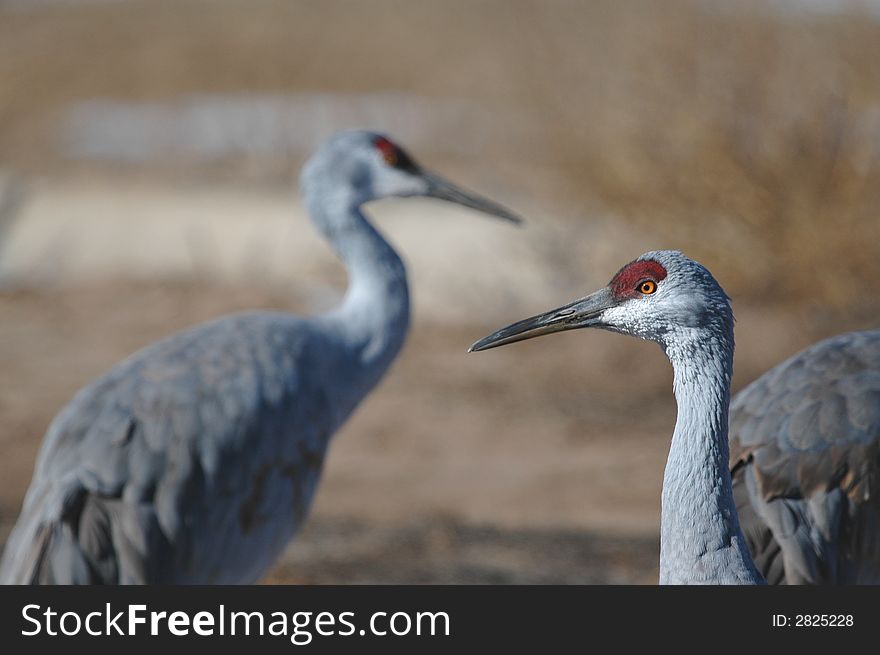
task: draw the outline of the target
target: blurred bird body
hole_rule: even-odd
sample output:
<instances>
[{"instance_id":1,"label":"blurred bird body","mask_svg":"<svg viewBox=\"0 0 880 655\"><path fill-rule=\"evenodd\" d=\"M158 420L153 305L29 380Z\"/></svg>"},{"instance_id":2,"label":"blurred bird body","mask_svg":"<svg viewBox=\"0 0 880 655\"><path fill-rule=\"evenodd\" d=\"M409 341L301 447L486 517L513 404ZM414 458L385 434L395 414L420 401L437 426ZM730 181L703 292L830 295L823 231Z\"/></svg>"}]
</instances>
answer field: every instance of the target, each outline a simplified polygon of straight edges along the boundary
<instances>
[{"instance_id":1,"label":"blurred bird body","mask_svg":"<svg viewBox=\"0 0 880 655\"><path fill-rule=\"evenodd\" d=\"M505 209L419 169L404 151L380 135L360 131L343 133L328 141L304 167L300 185L312 218L348 269L350 284L341 306L322 316L306 319L279 312L253 312L225 317L172 336L143 349L79 392L50 424L21 513L0 561L0 581L7 583L248 583L256 581L281 553L306 516L317 485L330 438L380 380L404 344L409 323L410 309L405 267L400 258L360 212L361 204L386 196L430 196L466 205L512 221L519 220Z\"/></svg>"},{"instance_id":2,"label":"blurred bird body","mask_svg":"<svg viewBox=\"0 0 880 655\"><path fill-rule=\"evenodd\" d=\"M264 313L224 318L145 348L79 393L50 426L21 515L3 558L4 582L173 582L177 583L254 581L272 563L305 516L319 476L328 438L342 423L358 401L333 392L334 371L353 368L338 348L339 340L306 322L281 314ZM371 379L351 380L367 389Z\"/></svg>"}]
</instances>

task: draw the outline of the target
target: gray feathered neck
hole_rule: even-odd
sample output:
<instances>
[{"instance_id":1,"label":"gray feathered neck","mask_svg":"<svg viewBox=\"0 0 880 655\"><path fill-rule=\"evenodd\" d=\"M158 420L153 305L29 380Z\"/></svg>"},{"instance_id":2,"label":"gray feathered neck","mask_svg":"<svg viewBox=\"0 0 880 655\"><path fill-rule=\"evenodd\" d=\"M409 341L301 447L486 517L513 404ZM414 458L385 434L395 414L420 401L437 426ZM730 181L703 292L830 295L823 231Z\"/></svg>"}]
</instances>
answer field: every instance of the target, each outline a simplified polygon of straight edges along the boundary
<instances>
[{"instance_id":1,"label":"gray feathered neck","mask_svg":"<svg viewBox=\"0 0 880 655\"><path fill-rule=\"evenodd\" d=\"M665 471L662 496L660 584L759 584L763 582L748 551L737 517L729 472L728 413L734 349L732 313L726 296L717 288L718 293L695 326L679 326L665 334L661 343L674 368L674 390L678 407L678 415Z\"/></svg>"}]
</instances>

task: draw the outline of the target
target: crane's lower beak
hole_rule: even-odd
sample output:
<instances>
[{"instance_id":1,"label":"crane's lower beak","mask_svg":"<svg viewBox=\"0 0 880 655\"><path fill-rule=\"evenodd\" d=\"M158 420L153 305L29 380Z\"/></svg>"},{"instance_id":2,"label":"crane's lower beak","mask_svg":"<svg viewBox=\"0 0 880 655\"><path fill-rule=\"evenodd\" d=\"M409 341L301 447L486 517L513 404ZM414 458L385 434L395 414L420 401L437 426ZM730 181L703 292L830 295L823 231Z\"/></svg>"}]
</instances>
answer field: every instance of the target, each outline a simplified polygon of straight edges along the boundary
<instances>
[{"instance_id":1,"label":"crane's lower beak","mask_svg":"<svg viewBox=\"0 0 880 655\"><path fill-rule=\"evenodd\" d=\"M422 175L429 186L425 195L471 208L490 215L506 220L515 224L519 224L523 222L522 218L501 205L481 196L462 189L441 177L431 173L426 173Z\"/></svg>"},{"instance_id":2,"label":"crane's lower beak","mask_svg":"<svg viewBox=\"0 0 880 655\"><path fill-rule=\"evenodd\" d=\"M567 330L591 327L601 328L607 326L602 320L603 313L615 304L610 290L606 287L584 298L548 312L518 322L501 329L476 342L469 348L469 352L481 351L547 334Z\"/></svg>"}]
</instances>

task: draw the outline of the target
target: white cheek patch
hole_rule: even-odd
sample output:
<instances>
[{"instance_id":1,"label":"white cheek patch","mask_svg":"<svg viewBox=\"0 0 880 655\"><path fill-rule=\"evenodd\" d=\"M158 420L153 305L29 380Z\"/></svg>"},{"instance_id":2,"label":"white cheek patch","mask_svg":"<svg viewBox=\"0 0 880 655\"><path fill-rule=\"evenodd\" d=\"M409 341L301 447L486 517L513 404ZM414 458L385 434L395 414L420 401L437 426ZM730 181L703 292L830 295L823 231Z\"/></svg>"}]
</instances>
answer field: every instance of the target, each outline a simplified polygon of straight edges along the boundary
<instances>
[{"instance_id":1,"label":"white cheek patch","mask_svg":"<svg viewBox=\"0 0 880 655\"><path fill-rule=\"evenodd\" d=\"M627 327L632 319L632 313L629 309L629 303L617 305L605 310L602 314L602 321L616 327Z\"/></svg>"},{"instance_id":2,"label":"white cheek patch","mask_svg":"<svg viewBox=\"0 0 880 655\"><path fill-rule=\"evenodd\" d=\"M601 319L610 326L639 337L649 339L656 338L660 333L655 313L647 306L654 297L640 299L633 299L604 311Z\"/></svg>"}]
</instances>

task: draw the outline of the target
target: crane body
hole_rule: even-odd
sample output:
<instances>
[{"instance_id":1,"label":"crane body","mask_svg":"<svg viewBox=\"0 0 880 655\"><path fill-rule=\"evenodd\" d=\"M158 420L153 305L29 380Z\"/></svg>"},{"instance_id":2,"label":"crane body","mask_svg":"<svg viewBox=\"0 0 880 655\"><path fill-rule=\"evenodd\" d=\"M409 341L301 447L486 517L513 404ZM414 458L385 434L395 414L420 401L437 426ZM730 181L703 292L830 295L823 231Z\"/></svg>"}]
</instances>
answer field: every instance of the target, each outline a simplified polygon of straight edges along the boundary
<instances>
[{"instance_id":1,"label":"crane body","mask_svg":"<svg viewBox=\"0 0 880 655\"><path fill-rule=\"evenodd\" d=\"M730 448L734 495L746 537L757 564L771 584L880 584L880 372L880 329L840 334L813 345L776 366L740 392L732 401L730 415Z\"/></svg>"}]
</instances>

